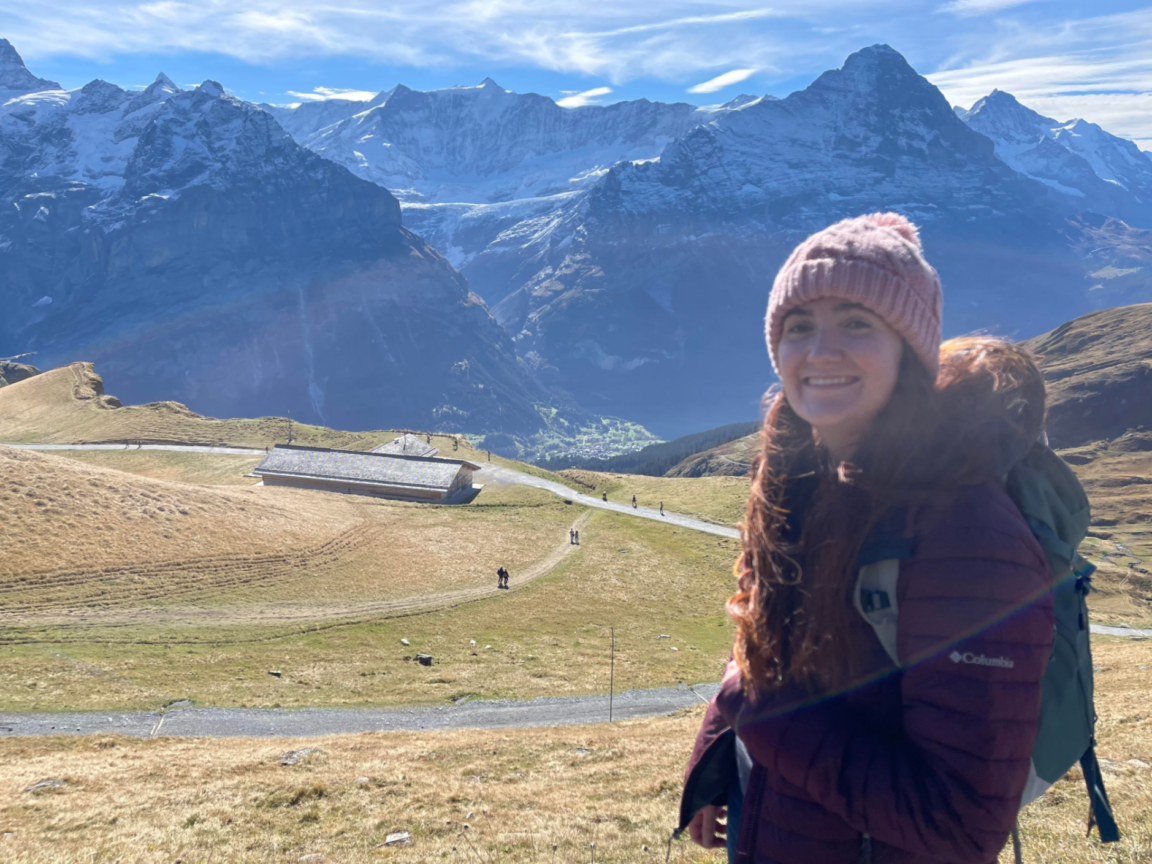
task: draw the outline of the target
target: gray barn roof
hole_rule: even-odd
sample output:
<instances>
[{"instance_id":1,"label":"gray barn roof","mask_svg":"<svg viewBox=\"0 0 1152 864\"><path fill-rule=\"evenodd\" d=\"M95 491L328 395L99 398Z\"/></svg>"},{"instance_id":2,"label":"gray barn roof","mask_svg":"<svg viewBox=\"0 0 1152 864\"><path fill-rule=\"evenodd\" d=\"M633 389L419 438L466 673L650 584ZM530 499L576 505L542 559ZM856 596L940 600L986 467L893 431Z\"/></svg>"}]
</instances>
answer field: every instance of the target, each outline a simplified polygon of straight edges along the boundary
<instances>
[{"instance_id":1,"label":"gray barn roof","mask_svg":"<svg viewBox=\"0 0 1152 864\"><path fill-rule=\"evenodd\" d=\"M255 470L255 474L343 481L372 486L447 491L461 469L478 470L480 466L461 460L410 456L282 445L277 445Z\"/></svg>"},{"instance_id":2,"label":"gray barn roof","mask_svg":"<svg viewBox=\"0 0 1152 864\"><path fill-rule=\"evenodd\" d=\"M405 433L391 441L373 448L370 452L377 453L388 453L414 456L433 457L439 455L439 449L433 446L418 436L409 433Z\"/></svg>"}]
</instances>

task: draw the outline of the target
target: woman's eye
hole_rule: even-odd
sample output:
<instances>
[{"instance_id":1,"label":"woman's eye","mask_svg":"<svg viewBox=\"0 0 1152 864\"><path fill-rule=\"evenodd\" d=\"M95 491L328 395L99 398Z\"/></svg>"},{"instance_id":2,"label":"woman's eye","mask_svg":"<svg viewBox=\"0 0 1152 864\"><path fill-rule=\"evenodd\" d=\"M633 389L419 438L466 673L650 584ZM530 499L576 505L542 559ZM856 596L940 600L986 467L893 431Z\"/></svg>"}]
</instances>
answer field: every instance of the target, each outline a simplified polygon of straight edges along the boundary
<instances>
[{"instance_id":1,"label":"woman's eye","mask_svg":"<svg viewBox=\"0 0 1152 864\"><path fill-rule=\"evenodd\" d=\"M812 326L809 322L799 321L798 322L792 323L786 326L785 331L788 334L795 335L806 334L812 330Z\"/></svg>"},{"instance_id":2,"label":"woman's eye","mask_svg":"<svg viewBox=\"0 0 1152 864\"><path fill-rule=\"evenodd\" d=\"M844 326L848 329L855 330L866 330L872 328L872 324L867 319L859 318L848 319Z\"/></svg>"}]
</instances>

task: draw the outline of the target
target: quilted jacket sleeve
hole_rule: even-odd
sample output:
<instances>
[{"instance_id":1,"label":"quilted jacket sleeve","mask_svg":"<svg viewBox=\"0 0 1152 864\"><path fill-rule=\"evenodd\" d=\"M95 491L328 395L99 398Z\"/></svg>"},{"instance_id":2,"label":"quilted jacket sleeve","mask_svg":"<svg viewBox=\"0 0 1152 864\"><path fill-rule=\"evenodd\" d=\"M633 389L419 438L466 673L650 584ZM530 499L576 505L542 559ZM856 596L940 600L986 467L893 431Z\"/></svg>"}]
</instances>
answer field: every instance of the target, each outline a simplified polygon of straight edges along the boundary
<instances>
[{"instance_id":1,"label":"quilted jacket sleeve","mask_svg":"<svg viewBox=\"0 0 1152 864\"><path fill-rule=\"evenodd\" d=\"M958 862L993 861L1009 835L1027 777L1038 720L1042 679L1051 651L1054 629L1049 569L1039 548L1009 497L997 486L988 484L965 489L945 512L937 512L911 561L903 563L900 577L898 650L904 670L901 689L903 728L880 731L860 728L836 699L813 700L788 688L755 705L744 698L738 671L731 664L716 703L755 760L806 791L819 804L877 840L920 855Z\"/></svg>"}]
</instances>

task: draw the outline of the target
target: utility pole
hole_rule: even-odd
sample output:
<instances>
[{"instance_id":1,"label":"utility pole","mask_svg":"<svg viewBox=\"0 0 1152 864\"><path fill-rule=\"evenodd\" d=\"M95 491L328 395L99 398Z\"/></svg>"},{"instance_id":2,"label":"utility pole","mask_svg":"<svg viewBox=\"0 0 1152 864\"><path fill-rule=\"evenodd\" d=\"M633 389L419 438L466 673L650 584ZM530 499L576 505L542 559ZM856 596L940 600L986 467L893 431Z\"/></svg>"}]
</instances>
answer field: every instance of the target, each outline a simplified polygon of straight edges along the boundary
<instances>
[{"instance_id":1,"label":"utility pole","mask_svg":"<svg viewBox=\"0 0 1152 864\"><path fill-rule=\"evenodd\" d=\"M288 434L287 443L290 444L292 443L292 424L290 415L290 411L287 412L288 428Z\"/></svg>"},{"instance_id":2,"label":"utility pole","mask_svg":"<svg viewBox=\"0 0 1152 864\"><path fill-rule=\"evenodd\" d=\"M614 628L610 628L611 642L610 677L610 710L609 721L611 724L613 717L614 685Z\"/></svg>"}]
</instances>

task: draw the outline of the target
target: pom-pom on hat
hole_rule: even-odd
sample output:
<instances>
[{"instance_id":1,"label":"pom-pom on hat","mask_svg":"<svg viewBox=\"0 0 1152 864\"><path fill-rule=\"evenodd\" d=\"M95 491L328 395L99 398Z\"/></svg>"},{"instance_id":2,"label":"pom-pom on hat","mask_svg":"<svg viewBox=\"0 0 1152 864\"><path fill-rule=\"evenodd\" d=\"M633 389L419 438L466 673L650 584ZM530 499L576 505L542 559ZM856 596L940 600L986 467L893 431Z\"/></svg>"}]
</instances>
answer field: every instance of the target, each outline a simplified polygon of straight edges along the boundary
<instances>
[{"instance_id":1,"label":"pom-pom on hat","mask_svg":"<svg viewBox=\"0 0 1152 864\"><path fill-rule=\"evenodd\" d=\"M770 295L766 320L766 339L774 368L779 375L778 352L784 318L789 310L822 298L841 297L861 304L885 320L907 342L934 378L938 374L941 337L942 293L938 273L925 261L917 227L897 213L877 213L844 220L810 236L794 250L776 276Z\"/></svg>"}]
</instances>

